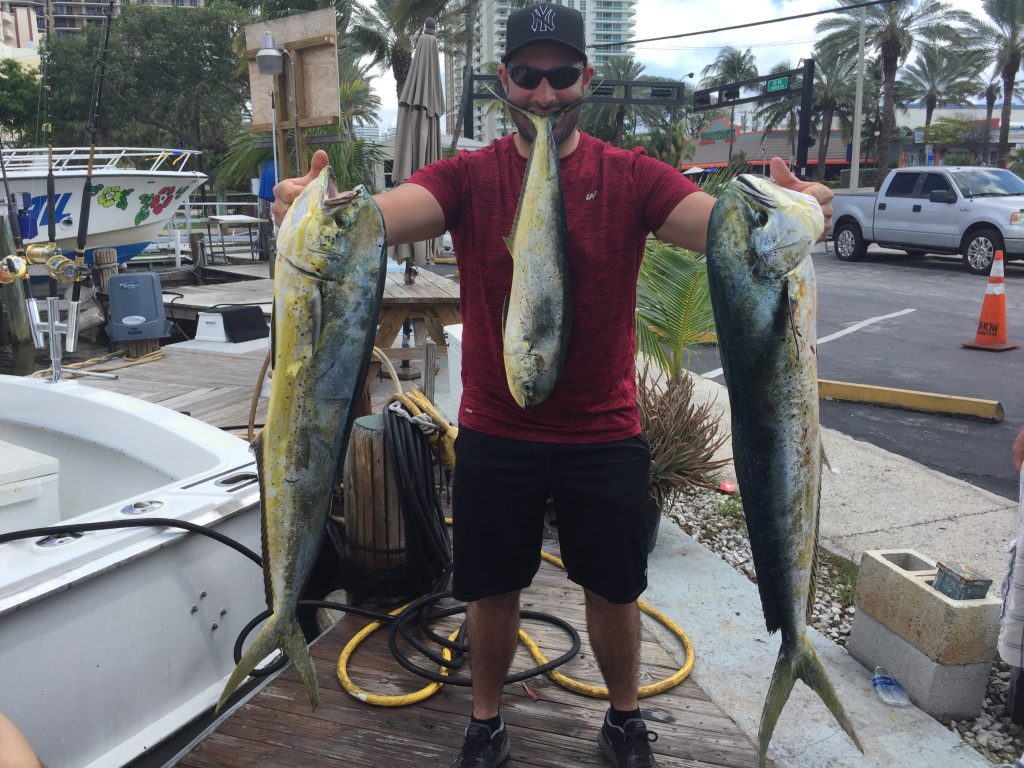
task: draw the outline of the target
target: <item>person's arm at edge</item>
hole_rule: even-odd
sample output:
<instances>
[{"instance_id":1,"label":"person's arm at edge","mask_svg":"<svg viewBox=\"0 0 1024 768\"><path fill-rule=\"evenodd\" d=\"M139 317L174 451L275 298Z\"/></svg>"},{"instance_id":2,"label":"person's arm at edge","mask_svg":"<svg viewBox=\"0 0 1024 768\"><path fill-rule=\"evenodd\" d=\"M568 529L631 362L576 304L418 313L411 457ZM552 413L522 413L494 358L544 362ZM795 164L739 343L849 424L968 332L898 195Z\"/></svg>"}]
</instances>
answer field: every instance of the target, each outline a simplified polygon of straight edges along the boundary
<instances>
[{"instance_id":1,"label":"person's arm at edge","mask_svg":"<svg viewBox=\"0 0 1024 768\"><path fill-rule=\"evenodd\" d=\"M708 222L716 199L701 191L689 194L674 208L662 226L654 235L662 240L684 248L702 253L706 252ZM821 206L825 220L823 238L831 226L833 191L817 182L802 182L791 173L783 160L775 156L771 161L771 174L774 181L784 188L808 194L815 198Z\"/></svg>"},{"instance_id":2,"label":"person's arm at edge","mask_svg":"<svg viewBox=\"0 0 1024 768\"><path fill-rule=\"evenodd\" d=\"M1024 427L1022 427L1017 436L1013 444L1012 453L1015 470L1019 474L1024 463Z\"/></svg>"},{"instance_id":3,"label":"person's arm at edge","mask_svg":"<svg viewBox=\"0 0 1024 768\"><path fill-rule=\"evenodd\" d=\"M374 196L384 218L388 246L420 241L441 236L445 229L444 216L440 205L431 193L425 188L416 184L404 184L389 191ZM284 179L274 187L275 200L271 207L275 222L280 226L286 212L308 183L317 177L329 161L325 152L317 149L311 160L309 173L303 177Z\"/></svg>"}]
</instances>

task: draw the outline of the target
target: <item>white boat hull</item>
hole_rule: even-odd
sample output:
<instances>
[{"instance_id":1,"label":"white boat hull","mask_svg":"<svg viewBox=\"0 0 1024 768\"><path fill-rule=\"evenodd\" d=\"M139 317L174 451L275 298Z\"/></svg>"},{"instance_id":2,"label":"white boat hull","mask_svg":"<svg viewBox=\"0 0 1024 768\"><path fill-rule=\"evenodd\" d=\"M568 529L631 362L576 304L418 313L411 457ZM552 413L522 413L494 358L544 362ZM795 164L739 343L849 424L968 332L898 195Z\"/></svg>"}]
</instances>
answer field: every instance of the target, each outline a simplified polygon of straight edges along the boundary
<instances>
[{"instance_id":1,"label":"white boat hull","mask_svg":"<svg viewBox=\"0 0 1024 768\"><path fill-rule=\"evenodd\" d=\"M116 248L121 262L138 254L158 236L188 197L207 178L203 173L173 169L166 150L101 148L91 176L86 256L89 261L95 248ZM20 222L37 231L22 231L26 243L48 242L49 214L47 200L47 172L50 167L42 150L8 150L5 154L8 182L19 209L26 211ZM88 152L83 148L55 150L54 181L55 185L54 212L56 243L65 255L72 256L76 249L85 183ZM130 162L141 164L142 169L121 167Z\"/></svg>"},{"instance_id":2,"label":"white boat hull","mask_svg":"<svg viewBox=\"0 0 1024 768\"><path fill-rule=\"evenodd\" d=\"M0 545L0 709L21 728L48 768L96 768L123 765L192 721L213 705L234 663L231 649L242 627L265 608L262 573L257 565L237 552L204 536L161 527L94 532L56 547L42 548L39 536ZM52 383L0 375L0 402L19 405L0 412L0 440L23 447L14 459L50 455L59 461L60 520L53 522L53 509L38 509L39 524L67 525L86 522L162 517L187 520L216 530L259 552L260 516L254 464L246 443L205 424L159 406L70 382ZM5 499L0 485L0 533L4 532ZM157 501L163 506L150 509L145 503ZM18 529L33 523L21 517Z\"/></svg>"}]
</instances>

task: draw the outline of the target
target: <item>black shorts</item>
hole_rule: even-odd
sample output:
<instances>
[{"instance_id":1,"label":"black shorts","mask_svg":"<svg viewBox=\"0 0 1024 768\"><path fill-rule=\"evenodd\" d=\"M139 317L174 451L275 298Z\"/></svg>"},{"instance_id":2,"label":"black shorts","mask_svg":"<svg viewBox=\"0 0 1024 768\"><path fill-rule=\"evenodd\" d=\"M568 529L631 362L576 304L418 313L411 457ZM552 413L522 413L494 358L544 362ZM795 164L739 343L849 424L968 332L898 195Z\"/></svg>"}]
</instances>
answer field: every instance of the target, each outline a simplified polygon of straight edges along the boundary
<instances>
[{"instance_id":1,"label":"black shorts","mask_svg":"<svg viewBox=\"0 0 1024 768\"><path fill-rule=\"evenodd\" d=\"M528 587L539 567L545 508L549 496L554 499L561 555L570 579L609 601L622 604L634 601L647 587L647 560L649 536L656 511L649 495L650 447L642 435L616 442L591 444L554 444L504 439L460 427L455 445L456 463L453 492L454 598L467 602Z\"/></svg>"}]
</instances>

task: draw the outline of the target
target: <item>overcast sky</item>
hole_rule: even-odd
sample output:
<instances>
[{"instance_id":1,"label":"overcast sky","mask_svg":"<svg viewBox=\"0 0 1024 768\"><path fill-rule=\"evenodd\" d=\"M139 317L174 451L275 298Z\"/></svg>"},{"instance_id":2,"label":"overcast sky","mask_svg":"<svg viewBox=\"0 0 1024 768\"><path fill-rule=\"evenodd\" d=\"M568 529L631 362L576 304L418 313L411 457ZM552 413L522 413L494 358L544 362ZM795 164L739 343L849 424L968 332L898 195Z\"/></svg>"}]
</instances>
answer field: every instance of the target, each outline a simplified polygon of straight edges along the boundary
<instances>
[{"instance_id":1,"label":"overcast sky","mask_svg":"<svg viewBox=\"0 0 1024 768\"><path fill-rule=\"evenodd\" d=\"M815 40L814 27L824 16L817 16L758 27L635 45L635 58L645 66L644 74L680 78L693 71L693 83L700 79L702 69L713 61L722 47L728 45L751 50L759 70L764 73L781 61L796 69L801 59L811 54ZM785 2L770 0L745 0L729 3L710 3L687 0L639 0L636 6L636 40L801 14L836 7L834 0L792 0ZM395 125L397 104L393 79L388 71L375 79L372 85L382 101L381 128ZM981 0L952 0L951 4L984 19ZM732 14L722 12L730 8L743 12Z\"/></svg>"}]
</instances>

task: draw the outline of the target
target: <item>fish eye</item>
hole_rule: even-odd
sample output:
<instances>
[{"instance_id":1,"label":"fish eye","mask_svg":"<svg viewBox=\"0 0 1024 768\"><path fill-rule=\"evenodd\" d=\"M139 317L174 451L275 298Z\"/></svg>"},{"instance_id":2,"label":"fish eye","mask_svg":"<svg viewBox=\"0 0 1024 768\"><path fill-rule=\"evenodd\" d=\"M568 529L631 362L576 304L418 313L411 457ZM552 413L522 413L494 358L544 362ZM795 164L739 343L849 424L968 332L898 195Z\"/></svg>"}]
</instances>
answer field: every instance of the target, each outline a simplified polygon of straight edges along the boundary
<instances>
[{"instance_id":1,"label":"fish eye","mask_svg":"<svg viewBox=\"0 0 1024 768\"><path fill-rule=\"evenodd\" d=\"M756 219L759 226L763 227L767 225L769 218L767 211L762 209L757 212Z\"/></svg>"}]
</instances>

